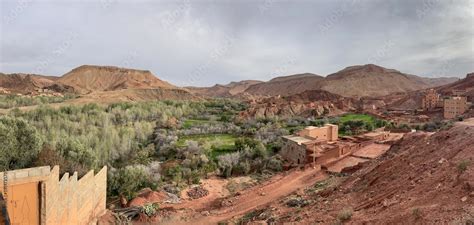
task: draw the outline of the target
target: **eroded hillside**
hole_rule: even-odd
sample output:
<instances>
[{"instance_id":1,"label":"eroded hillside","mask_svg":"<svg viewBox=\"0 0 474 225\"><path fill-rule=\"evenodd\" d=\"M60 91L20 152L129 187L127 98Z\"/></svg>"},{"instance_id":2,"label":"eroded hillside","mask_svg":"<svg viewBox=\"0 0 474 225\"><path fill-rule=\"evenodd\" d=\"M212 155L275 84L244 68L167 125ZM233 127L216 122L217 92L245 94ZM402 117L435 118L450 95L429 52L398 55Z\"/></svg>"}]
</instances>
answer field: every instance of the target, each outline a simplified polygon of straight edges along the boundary
<instances>
[{"instance_id":1,"label":"eroded hillside","mask_svg":"<svg viewBox=\"0 0 474 225\"><path fill-rule=\"evenodd\" d=\"M395 145L381 158L373 162L349 177L340 179L342 184L331 186L320 192L306 192L303 197L312 202L309 206L299 209L289 209L285 206L277 204L273 205L282 213L278 215L278 222L301 222L330 224L338 221L352 224L463 224L474 219L474 138L474 119L468 122L460 123L449 129L435 134L427 133L414 133L406 135L399 143Z\"/></svg>"}]
</instances>

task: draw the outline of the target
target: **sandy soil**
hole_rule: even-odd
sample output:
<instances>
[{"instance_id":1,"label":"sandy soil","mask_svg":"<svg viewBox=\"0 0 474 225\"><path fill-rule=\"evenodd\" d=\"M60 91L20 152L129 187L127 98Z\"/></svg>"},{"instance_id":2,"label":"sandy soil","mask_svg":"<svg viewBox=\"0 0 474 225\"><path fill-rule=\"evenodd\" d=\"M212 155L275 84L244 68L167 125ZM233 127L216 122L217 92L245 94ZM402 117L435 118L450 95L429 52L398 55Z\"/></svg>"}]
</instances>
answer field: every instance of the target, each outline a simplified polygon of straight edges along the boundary
<instances>
[{"instance_id":1,"label":"sandy soil","mask_svg":"<svg viewBox=\"0 0 474 225\"><path fill-rule=\"evenodd\" d=\"M164 204L165 207L172 207L176 209L185 209L200 210L211 207L214 200L228 196L230 195L229 191L224 187L228 184L228 180L219 178L211 178L202 181L203 188L209 191L208 195L202 198L198 199L191 199L187 194L188 189L184 189L181 193L182 198L182 202L179 204Z\"/></svg>"},{"instance_id":2,"label":"sandy soil","mask_svg":"<svg viewBox=\"0 0 474 225\"><path fill-rule=\"evenodd\" d=\"M374 159L378 157L384 153L389 149L390 149L390 145L382 144L371 144L369 145L364 147L358 150L352 154L352 155L357 157L370 159Z\"/></svg>"},{"instance_id":3,"label":"sandy soil","mask_svg":"<svg viewBox=\"0 0 474 225\"><path fill-rule=\"evenodd\" d=\"M360 163L363 163L369 160L357 157L355 157L349 156L344 158L332 165L328 168L328 171L332 172L339 173L345 168L355 166Z\"/></svg>"},{"instance_id":4,"label":"sandy soil","mask_svg":"<svg viewBox=\"0 0 474 225\"><path fill-rule=\"evenodd\" d=\"M242 215L253 210L263 207L295 192L299 190L315 184L317 182L327 178L326 174L319 170L310 168L312 169L300 170L296 169L288 172L277 175L262 184L243 191L237 196L227 198L226 201L232 203L228 206L210 205L195 201L191 202L184 202L172 207L180 209L186 208L208 213L209 215L206 216L190 212L187 216L192 216L184 221L179 218L173 218L165 224L216 224L220 221L228 220ZM214 194L210 195L206 197L205 201L216 203L212 199L218 197ZM183 218L183 213L180 217Z\"/></svg>"}]
</instances>

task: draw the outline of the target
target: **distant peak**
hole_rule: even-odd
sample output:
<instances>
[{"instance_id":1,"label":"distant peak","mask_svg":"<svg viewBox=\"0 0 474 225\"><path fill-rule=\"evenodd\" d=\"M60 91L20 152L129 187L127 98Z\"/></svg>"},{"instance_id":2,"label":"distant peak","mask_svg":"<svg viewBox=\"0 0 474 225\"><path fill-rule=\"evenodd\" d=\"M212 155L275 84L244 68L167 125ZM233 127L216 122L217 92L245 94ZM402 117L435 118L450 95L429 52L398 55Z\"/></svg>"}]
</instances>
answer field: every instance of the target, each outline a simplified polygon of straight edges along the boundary
<instances>
[{"instance_id":1,"label":"distant peak","mask_svg":"<svg viewBox=\"0 0 474 225\"><path fill-rule=\"evenodd\" d=\"M282 76L276 77L270 80L270 82L285 81L292 79L296 79L308 77L318 77L322 78L324 77L311 73L302 73L300 74L295 74L286 76Z\"/></svg>"},{"instance_id":2,"label":"distant peak","mask_svg":"<svg viewBox=\"0 0 474 225\"><path fill-rule=\"evenodd\" d=\"M137 69L125 68L114 66L109 66L91 65L82 65L78 67L73 69L72 71L76 71L91 70L98 70L117 71L133 71L147 73L152 73L148 70L141 70Z\"/></svg>"},{"instance_id":3,"label":"distant peak","mask_svg":"<svg viewBox=\"0 0 474 225\"><path fill-rule=\"evenodd\" d=\"M390 69L380 66L373 64L367 64L363 65L356 65L347 67L340 71L335 74L337 74L342 72L343 73L364 72L375 73L400 73L400 71L394 69Z\"/></svg>"}]
</instances>

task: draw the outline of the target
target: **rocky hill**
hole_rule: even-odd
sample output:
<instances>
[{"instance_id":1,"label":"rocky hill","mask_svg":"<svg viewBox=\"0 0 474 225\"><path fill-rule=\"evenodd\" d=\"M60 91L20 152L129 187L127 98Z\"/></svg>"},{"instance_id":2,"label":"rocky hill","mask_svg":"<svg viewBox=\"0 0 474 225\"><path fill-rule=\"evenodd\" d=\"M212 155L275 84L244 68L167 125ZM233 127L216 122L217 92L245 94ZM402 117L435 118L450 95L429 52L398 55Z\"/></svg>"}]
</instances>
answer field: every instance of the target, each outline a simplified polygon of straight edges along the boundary
<instances>
[{"instance_id":1,"label":"rocky hill","mask_svg":"<svg viewBox=\"0 0 474 225\"><path fill-rule=\"evenodd\" d=\"M457 81L457 78L429 78L406 74L400 72L396 70L384 68L373 64L351 66L325 77L309 73L299 74L274 78L266 82L248 83L239 86L238 94L228 94L230 87L223 85L219 85L209 88L192 88L195 93L199 93L206 96L216 96L220 97L239 96L247 95L256 97L283 96L288 96L304 92L310 90L324 90L336 94L347 97L383 96L395 93L403 92L407 92L445 85Z\"/></svg>"},{"instance_id":2,"label":"rocky hill","mask_svg":"<svg viewBox=\"0 0 474 225\"><path fill-rule=\"evenodd\" d=\"M429 88L456 81L456 78L424 78L413 75L405 74L393 69L388 69L372 64L357 66L351 66L333 74L328 75L320 84L321 89L344 96L350 97L377 96L382 96L399 92L406 92Z\"/></svg>"},{"instance_id":3,"label":"rocky hill","mask_svg":"<svg viewBox=\"0 0 474 225\"><path fill-rule=\"evenodd\" d=\"M166 82L159 79L149 71L145 70L140 70L130 69L108 66L97 66L85 65L74 69L61 77L56 83L62 85L73 87L77 93L84 94L99 91L112 91L124 89L142 89L165 88L177 88L167 82Z\"/></svg>"},{"instance_id":4,"label":"rocky hill","mask_svg":"<svg viewBox=\"0 0 474 225\"><path fill-rule=\"evenodd\" d=\"M243 92L251 86L257 84L262 83L262 81L252 80L243 80L245 81L236 82L232 82L226 85L222 85L218 84L212 87L203 87L205 88L197 87L186 87L190 92L199 95L207 97L233 97L243 93Z\"/></svg>"},{"instance_id":5,"label":"rocky hill","mask_svg":"<svg viewBox=\"0 0 474 225\"><path fill-rule=\"evenodd\" d=\"M312 90L289 96L279 97L281 96L264 98L251 102L249 108L240 114L240 118L254 118L277 117L283 118L297 116L309 117L314 116L318 117L325 115L336 115L357 109L358 107L358 101L354 99L345 97L322 90Z\"/></svg>"},{"instance_id":6,"label":"rocky hill","mask_svg":"<svg viewBox=\"0 0 474 225\"><path fill-rule=\"evenodd\" d=\"M286 210L282 210L282 214L278 216L276 223L296 223L315 222L323 224L334 224L338 222L346 224L471 224L474 220L474 152L474 120L470 120L456 125L450 129L433 134L420 132L407 134L400 142L396 144L381 158L366 165L360 170L345 178L332 179L315 188L328 187L318 192L307 192L301 196L309 203L308 207Z\"/></svg>"},{"instance_id":7,"label":"rocky hill","mask_svg":"<svg viewBox=\"0 0 474 225\"><path fill-rule=\"evenodd\" d=\"M34 91L39 88L43 88L52 85L58 78L56 77L39 75L35 74L26 74L20 73L6 74L0 73L0 87L5 89L13 93L23 93L23 94Z\"/></svg>"},{"instance_id":8,"label":"rocky hill","mask_svg":"<svg viewBox=\"0 0 474 225\"><path fill-rule=\"evenodd\" d=\"M275 96L279 95L283 96L287 96L303 92L307 90L314 90L319 88L319 82L324 79L324 77L317 75L309 73L299 74L282 77L278 77L266 82L261 83L250 86L250 87L244 91L252 95L263 96Z\"/></svg>"},{"instance_id":9,"label":"rocky hill","mask_svg":"<svg viewBox=\"0 0 474 225\"><path fill-rule=\"evenodd\" d=\"M466 91L466 95L470 98L471 101L474 100L474 73L468 73L465 78L453 83L442 86L436 89L441 93L444 94L450 94L455 90L461 90Z\"/></svg>"}]
</instances>

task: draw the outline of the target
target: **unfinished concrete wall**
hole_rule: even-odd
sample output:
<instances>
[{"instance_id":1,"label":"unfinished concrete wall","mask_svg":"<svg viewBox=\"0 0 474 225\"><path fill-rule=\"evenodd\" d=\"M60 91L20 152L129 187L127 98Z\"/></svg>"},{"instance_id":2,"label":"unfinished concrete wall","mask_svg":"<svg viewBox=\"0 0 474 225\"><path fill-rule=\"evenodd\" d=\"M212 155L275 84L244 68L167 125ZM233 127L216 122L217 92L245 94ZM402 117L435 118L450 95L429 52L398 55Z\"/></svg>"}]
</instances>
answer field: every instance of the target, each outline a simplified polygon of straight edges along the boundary
<instances>
[{"instance_id":1,"label":"unfinished concrete wall","mask_svg":"<svg viewBox=\"0 0 474 225\"><path fill-rule=\"evenodd\" d=\"M79 180L76 172L71 176L66 173L59 181L59 167L52 168L51 174L46 181L42 183L42 211L41 224L89 224L105 213L106 207L106 179L107 171L106 166L95 175L92 170Z\"/></svg>"}]
</instances>

